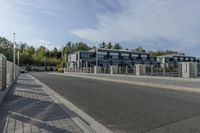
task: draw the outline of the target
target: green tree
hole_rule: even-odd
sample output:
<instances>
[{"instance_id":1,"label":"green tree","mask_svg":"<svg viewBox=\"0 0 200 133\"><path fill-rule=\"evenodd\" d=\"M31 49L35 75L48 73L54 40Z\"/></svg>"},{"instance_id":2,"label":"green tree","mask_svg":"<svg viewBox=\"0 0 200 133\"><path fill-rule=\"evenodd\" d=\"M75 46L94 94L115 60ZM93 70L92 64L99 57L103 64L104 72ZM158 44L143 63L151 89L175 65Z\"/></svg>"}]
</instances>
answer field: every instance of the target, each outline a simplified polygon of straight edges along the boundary
<instances>
[{"instance_id":1,"label":"green tree","mask_svg":"<svg viewBox=\"0 0 200 133\"><path fill-rule=\"evenodd\" d=\"M117 49L118 50L122 49L122 45L121 47L119 43L115 43L117 44L114 44L113 49Z\"/></svg>"},{"instance_id":2,"label":"green tree","mask_svg":"<svg viewBox=\"0 0 200 133\"><path fill-rule=\"evenodd\" d=\"M156 51L149 51L150 55L153 56L159 56L173 54L178 54L178 51L169 50L163 51L160 50ZM183 52L183 54L184 54L184 53Z\"/></svg>"},{"instance_id":3,"label":"green tree","mask_svg":"<svg viewBox=\"0 0 200 133\"><path fill-rule=\"evenodd\" d=\"M3 53L7 58L7 60L12 61L13 59L12 44L11 42L4 37L0 37L0 53Z\"/></svg>"},{"instance_id":4,"label":"green tree","mask_svg":"<svg viewBox=\"0 0 200 133\"><path fill-rule=\"evenodd\" d=\"M106 44L107 43L103 42L99 44L99 48L106 48Z\"/></svg>"},{"instance_id":5,"label":"green tree","mask_svg":"<svg viewBox=\"0 0 200 133\"><path fill-rule=\"evenodd\" d=\"M113 47L112 43L110 42L109 42L106 47L108 49L112 49Z\"/></svg>"},{"instance_id":6,"label":"green tree","mask_svg":"<svg viewBox=\"0 0 200 133\"><path fill-rule=\"evenodd\" d=\"M139 47L134 49L133 51L140 52L146 52L145 48L144 50L140 45Z\"/></svg>"}]
</instances>

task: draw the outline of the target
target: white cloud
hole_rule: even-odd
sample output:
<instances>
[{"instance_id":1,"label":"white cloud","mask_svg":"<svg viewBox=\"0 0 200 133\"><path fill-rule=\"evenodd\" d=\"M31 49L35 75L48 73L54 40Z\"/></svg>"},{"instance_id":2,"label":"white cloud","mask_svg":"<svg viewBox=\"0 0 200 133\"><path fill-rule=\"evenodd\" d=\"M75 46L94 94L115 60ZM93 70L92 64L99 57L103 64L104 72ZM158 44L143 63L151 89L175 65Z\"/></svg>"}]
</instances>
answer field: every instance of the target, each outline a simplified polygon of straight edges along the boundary
<instances>
[{"instance_id":1,"label":"white cloud","mask_svg":"<svg viewBox=\"0 0 200 133\"><path fill-rule=\"evenodd\" d=\"M85 39L96 42L106 41L117 42L129 42L154 46L159 44L160 47L167 44L169 48L177 48L180 50L185 50L190 48L194 48L200 45L200 1L198 0L143 0L120 0L120 11L113 14L108 13L98 14L98 18L99 22L95 28L89 28L75 29L70 32L73 34Z\"/></svg>"},{"instance_id":2,"label":"white cloud","mask_svg":"<svg viewBox=\"0 0 200 133\"><path fill-rule=\"evenodd\" d=\"M14 32L16 32L16 36L17 42L26 42L28 43L32 41L30 40L38 40L41 38L47 38L48 34L47 33L48 29L45 29L44 26L41 26L42 20L40 19L47 18L54 18L58 16L54 11L54 3L47 3L50 2L46 0L42 1L37 0L35 1L29 0L23 1L25 0L8 0L10 1L4 0L0 0L0 19L1 17L0 26L0 36L3 36L11 40L13 39L12 34Z\"/></svg>"},{"instance_id":3,"label":"white cloud","mask_svg":"<svg viewBox=\"0 0 200 133\"><path fill-rule=\"evenodd\" d=\"M60 46L56 46L56 44L46 40L38 40L31 42L36 45L33 45L37 48L41 46L43 46L50 50L52 50L56 47L55 46L59 49L62 48Z\"/></svg>"},{"instance_id":4,"label":"white cloud","mask_svg":"<svg viewBox=\"0 0 200 133\"><path fill-rule=\"evenodd\" d=\"M56 13L52 11L52 8L49 3L47 4L48 1L44 0L46 1L34 0L36 1L28 0L27 1L21 0L14 0L12 1L18 5L16 6L19 6L25 10L28 10L30 12L37 12L42 13L48 15L54 16L58 16L58 14L56 14Z\"/></svg>"}]
</instances>

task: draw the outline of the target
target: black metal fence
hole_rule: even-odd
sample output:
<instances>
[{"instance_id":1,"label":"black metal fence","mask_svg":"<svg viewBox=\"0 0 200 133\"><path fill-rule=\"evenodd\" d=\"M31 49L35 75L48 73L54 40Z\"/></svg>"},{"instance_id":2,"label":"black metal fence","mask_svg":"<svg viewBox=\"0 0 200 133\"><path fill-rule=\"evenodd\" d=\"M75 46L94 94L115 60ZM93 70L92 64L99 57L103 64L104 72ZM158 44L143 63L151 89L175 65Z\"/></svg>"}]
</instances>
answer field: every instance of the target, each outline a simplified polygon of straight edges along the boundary
<instances>
[{"instance_id":1,"label":"black metal fence","mask_svg":"<svg viewBox=\"0 0 200 133\"><path fill-rule=\"evenodd\" d=\"M143 76L157 76L174 77L182 77L182 65L179 63L177 63L172 66L164 64L165 65L153 64L141 64L145 69L142 73ZM135 65L129 66L118 66L104 67L100 67L96 68L96 72L102 74L113 74L130 75L137 75L136 72L136 63ZM73 72L90 73L95 73L95 67L84 67L82 68L65 68L65 72ZM198 74L200 77L200 62L198 65Z\"/></svg>"}]
</instances>

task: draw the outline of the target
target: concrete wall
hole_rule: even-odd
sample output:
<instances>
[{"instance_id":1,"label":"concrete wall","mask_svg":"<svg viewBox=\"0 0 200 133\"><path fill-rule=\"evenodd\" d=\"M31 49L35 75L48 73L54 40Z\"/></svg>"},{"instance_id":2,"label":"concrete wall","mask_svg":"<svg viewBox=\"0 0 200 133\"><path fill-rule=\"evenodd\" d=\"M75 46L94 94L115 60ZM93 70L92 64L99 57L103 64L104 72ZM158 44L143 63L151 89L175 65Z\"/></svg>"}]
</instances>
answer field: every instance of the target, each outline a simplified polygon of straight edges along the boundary
<instances>
[{"instance_id":1,"label":"concrete wall","mask_svg":"<svg viewBox=\"0 0 200 133\"><path fill-rule=\"evenodd\" d=\"M4 55L0 54L0 91L4 90L5 88L6 90L6 83L7 85L6 78L6 72L7 74L6 67L6 57Z\"/></svg>"},{"instance_id":2,"label":"concrete wall","mask_svg":"<svg viewBox=\"0 0 200 133\"><path fill-rule=\"evenodd\" d=\"M12 82L14 78L13 77L13 63L9 61L6 62L7 68L7 85Z\"/></svg>"},{"instance_id":3,"label":"concrete wall","mask_svg":"<svg viewBox=\"0 0 200 133\"><path fill-rule=\"evenodd\" d=\"M182 65L182 77L185 78L197 78L198 76L198 70L197 63L195 62L185 62L181 63Z\"/></svg>"},{"instance_id":4,"label":"concrete wall","mask_svg":"<svg viewBox=\"0 0 200 133\"><path fill-rule=\"evenodd\" d=\"M136 69L136 75L139 76L146 75L146 65L144 64L137 64L135 65Z\"/></svg>"},{"instance_id":5,"label":"concrete wall","mask_svg":"<svg viewBox=\"0 0 200 133\"><path fill-rule=\"evenodd\" d=\"M12 62L7 61L5 56L1 54L0 55L0 104L2 100L3 100L12 84L14 80L18 77L19 73L19 67L16 65L14 66ZM14 69L13 68L15 67L15 78L14 75L14 71L13 71Z\"/></svg>"},{"instance_id":6,"label":"concrete wall","mask_svg":"<svg viewBox=\"0 0 200 133\"><path fill-rule=\"evenodd\" d=\"M101 68L96 66L94 66L94 73L96 74L101 73Z\"/></svg>"}]
</instances>

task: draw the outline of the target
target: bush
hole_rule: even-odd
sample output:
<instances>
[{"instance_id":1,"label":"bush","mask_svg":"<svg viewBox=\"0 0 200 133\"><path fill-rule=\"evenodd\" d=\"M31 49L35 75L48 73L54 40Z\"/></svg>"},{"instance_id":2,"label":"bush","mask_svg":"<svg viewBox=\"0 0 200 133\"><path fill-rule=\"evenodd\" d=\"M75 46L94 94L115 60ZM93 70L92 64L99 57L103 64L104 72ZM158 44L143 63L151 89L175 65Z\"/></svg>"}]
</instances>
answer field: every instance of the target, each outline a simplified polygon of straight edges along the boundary
<instances>
[{"instance_id":1,"label":"bush","mask_svg":"<svg viewBox=\"0 0 200 133\"><path fill-rule=\"evenodd\" d=\"M58 72L60 73L64 73L64 68L58 68Z\"/></svg>"}]
</instances>

